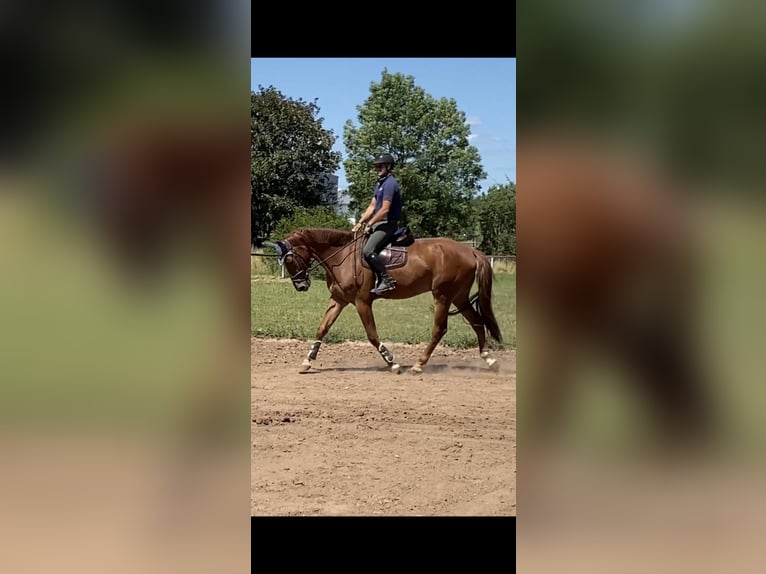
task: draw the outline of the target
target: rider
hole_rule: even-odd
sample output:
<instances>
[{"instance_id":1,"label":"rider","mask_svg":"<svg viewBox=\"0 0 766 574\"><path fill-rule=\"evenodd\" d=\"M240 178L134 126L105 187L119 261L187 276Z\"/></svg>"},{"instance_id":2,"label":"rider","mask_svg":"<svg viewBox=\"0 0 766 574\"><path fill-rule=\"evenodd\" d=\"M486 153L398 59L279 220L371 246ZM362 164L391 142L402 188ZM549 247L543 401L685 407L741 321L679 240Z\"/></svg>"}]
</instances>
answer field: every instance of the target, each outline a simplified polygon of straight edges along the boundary
<instances>
[{"instance_id":1,"label":"rider","mask_svg":"<svg viewBox=\"0 0 766 574\"><path fill-rule=\"evenodd\" d=\"M368 238L363 248L363 254L370 267L377 275L376 285L370 292L378 294L395 289L396 282L389 275L383 263L378 259L378 255L393 239L402 215L402 204L399 184L392 172L394 160L390 154L384 153L376 158L373 162L378 178L374 191L373 198L357 224L351 229L355 232L366 223L365 234Z\"/></svg>"}]
</instances>

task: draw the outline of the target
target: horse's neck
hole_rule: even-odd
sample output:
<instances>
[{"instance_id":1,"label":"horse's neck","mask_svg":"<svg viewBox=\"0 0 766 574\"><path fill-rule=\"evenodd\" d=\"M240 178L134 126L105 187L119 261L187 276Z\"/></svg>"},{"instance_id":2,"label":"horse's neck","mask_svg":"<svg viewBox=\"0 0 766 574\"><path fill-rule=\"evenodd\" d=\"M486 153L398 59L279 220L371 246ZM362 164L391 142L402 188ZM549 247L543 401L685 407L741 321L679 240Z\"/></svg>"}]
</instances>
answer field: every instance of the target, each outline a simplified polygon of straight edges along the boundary
<instances>
[{"instance_id":1,"label":"horse's neck","mask_svg":"<svg viewBox=\"0 0 766 574\"><path fill-rule=\"evenodd\" d=\"M316 263L320 263L326 270L332 265L336 265L344 259L349 253L349 249L353 249L353 238L347 240L342 237L330 239L324 237L322 233L316 235L310 231L304 231L300 242L311 251L312 257Z\"/></svg>"},{"instance_id":2,"label":"horse's neck","mask_svg":"<svg viewBox=\"0 0 766 574\"><path fill-rule=\"evenodd\" d=\"M346 247L322 243L318 243L314 242L307 246L311 249L317 262L322 262L323 267L325 265L327 258L334 259L336 255L341 255Z\"/></svg>"}]
</instances>

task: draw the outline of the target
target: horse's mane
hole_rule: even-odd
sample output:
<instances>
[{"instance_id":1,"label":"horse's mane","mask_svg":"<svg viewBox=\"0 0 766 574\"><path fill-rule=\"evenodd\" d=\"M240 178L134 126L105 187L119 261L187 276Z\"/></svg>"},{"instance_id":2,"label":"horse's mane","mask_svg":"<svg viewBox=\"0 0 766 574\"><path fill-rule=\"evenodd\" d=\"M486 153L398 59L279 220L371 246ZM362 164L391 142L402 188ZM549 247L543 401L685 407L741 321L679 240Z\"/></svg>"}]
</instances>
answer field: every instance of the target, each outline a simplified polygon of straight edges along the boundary
<instances>
[{"instance_id":1,"label":"horse's mane","mask_svg":"<svg viewBox=\"0 0 766 574\"><path fill-rule=\"evenodd\" d=\"M329 228L301 228L294 231L290 236L302 236L307 240L313 243L341 247L353 240L354 235L351 231Z\"/></svg>"}]
</instances>

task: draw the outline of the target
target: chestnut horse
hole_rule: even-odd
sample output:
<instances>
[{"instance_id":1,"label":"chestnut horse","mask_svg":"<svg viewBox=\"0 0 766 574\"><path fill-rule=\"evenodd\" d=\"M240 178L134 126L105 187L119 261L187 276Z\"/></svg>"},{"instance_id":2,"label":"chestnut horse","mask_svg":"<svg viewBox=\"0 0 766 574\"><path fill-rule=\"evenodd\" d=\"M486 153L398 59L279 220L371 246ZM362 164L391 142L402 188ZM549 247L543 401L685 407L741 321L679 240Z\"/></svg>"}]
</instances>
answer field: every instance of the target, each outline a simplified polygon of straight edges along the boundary
<instances>
[{"instance_id":1,"label":"chestnut horse","mask_svg":"<svg viewBox=\"0 0 766 574\"><path fill-rule=\"evenodd\" d=\"M370 342L393 372L399 373L401 368L389 350L380 342L371 305L377 298L404 299L431 292L435 300L434 321L431 340L409 371L419 374L448 329L448 316L459 313L463 315L476 333L480 355L494 371L498 369L497 360L490 357L486 344L486 333L497 342L502 342L502 336L492 309L493 272L485 255L476 249L448 238L426 238L416 240L410 247L393 249L407 259L389 267L389 272L396 281L396 289L380 295L371 294L375 274L362 264L361 251L363 237L348 231L324 228L305 228L294 231L281 241L264 244L275 248L296 290L303 292L310 287L310 270L319 264L325 269L330 301L316 333L315 341L303 363L303 370L308 371L316 358L323 339L342 311L349 303L355 306ZM470 291L475 280L478 285L478 293L471 299ZM450 305L457 307L456 311L450 312Z\"/></svg>"}]
</instances>

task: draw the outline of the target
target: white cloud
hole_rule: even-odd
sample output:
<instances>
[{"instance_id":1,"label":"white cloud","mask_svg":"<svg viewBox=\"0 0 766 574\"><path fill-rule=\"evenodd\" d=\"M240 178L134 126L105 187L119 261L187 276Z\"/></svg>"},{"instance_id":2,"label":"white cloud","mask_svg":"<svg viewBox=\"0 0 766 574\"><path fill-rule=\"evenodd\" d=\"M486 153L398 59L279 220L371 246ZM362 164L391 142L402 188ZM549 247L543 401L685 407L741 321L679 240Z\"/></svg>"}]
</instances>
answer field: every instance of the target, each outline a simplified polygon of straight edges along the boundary
<instances>
[{"instance_id":1,"label":"white cloud","mask_svg":"<svg viewBox=\"0 0 766 574\"><path fill-rule=\"evenodd\" d=\"M469 134L467 139L469 140L467 141L471 141L478 137L478 135L476 134Z\"/></svg>"},{"instance_id":2,"label":"white cloud","mask_svg":"<svg viewBox=\"0 0 766 574\"><path fill-rule=\"evenodd\" d=\"M480 125L482 123L479 117L477 116L468 116L466 119L465 123L470 126Z\"/></svg>"}]
</instances>

